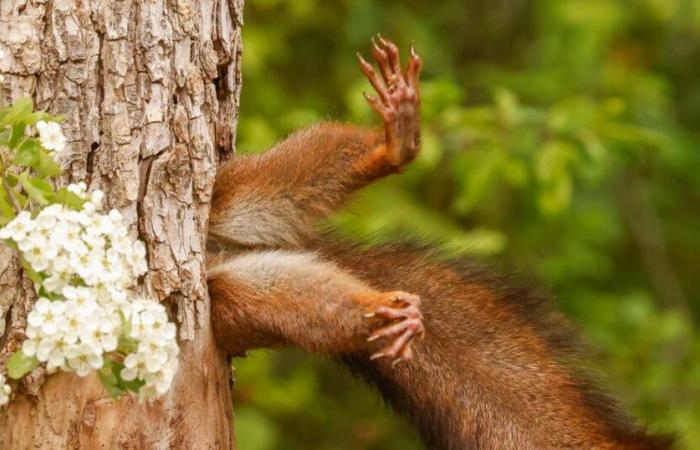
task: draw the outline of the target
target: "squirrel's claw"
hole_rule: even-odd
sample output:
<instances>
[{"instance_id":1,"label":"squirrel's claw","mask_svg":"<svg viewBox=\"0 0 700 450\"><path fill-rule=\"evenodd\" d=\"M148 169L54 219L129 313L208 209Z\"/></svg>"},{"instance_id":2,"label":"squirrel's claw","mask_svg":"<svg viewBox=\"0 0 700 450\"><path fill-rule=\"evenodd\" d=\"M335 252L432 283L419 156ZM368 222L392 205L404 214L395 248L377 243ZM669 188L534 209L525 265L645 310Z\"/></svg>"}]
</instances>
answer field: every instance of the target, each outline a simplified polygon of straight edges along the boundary
<instances>
[{"instance_id":1,"label":"squirrel's claw","mask_svg":"<svg viewBox=\"0 0 700 450\"><path fill-rule=\"evenodd\" d=\"M372 360L386 357L393 359L392 367L401 361L409 361L412 357L411 345L414 340L423 336L425 331L420 310L420 297L402 292L386 293L385 298L390 302L390 306L382 306L364 316L368 318L378 318L390 321L388 325L382 327L375 331L368 337L367 342L373 342L380 339L390 339L389 344L371 356Z\"/></svg>"},{"instance_id":2,"label":"squirrel's claw","mask_svg":"<svg viewBox=\"0 0 700 450\"><path fill-rule=\"evenodd\" d=\"M410 47L409 54L409 60L406 72L407 80L410 87L414 89L417 94L418 92L420 72L422 67L422 61L421 57L417 54L415 49L415 45L412 43Z\"/></svg>"},{"instance_id":3,"label":"squirrel's claw","mask_svg":"<svg viewBox=\"0 0 700 450\"><path fill-rule=\"evenodd\" d=\"M393 77L393 72L391 69L389 61L389 55L387 51L377 44L374 38L371 38L372 48L372 53L374 57L377 62L383 78L385 83L390 84ZM385 42L381 35L377 35L378 38L382 44Z\"/></svg>"},{"instance_id":4,"label":"squirrel's claw","mask_svg":"<svg viewBox=\"0 0 700 450\"><path fill-rule=\"evenodd\" d=\"M372 65L365 60L358 51L357 56L361 70L370 82L377 93L385 104L388 100L388 92L383 80L377 74Z\"/></svg>"},{"instance_id":5,"label":"squirrel's claw","mask_svg":"<svg viewBox=\"0 0 700 450\"><path fill-rule=\"evenodd\" d=\"M392 42L381 37L381 35L377 35L384 48L385 53L388 55L388 59L391 66L391 69L395 75L401 75L401 68L398 47Z\"/></svg>"},{"instance_id":6,"label":"squirrel's claw","mask_svg":"<svg viewBox=\"0 0 700 450\"><path fill-rule=\"evenodd\" d=\"M363 90L363 95L366 100L375 111L381 115L382 115L386 114L385 109L382 102L379 97L375 96L371 96L365 92Z\"/></svg>"}]
</instances>

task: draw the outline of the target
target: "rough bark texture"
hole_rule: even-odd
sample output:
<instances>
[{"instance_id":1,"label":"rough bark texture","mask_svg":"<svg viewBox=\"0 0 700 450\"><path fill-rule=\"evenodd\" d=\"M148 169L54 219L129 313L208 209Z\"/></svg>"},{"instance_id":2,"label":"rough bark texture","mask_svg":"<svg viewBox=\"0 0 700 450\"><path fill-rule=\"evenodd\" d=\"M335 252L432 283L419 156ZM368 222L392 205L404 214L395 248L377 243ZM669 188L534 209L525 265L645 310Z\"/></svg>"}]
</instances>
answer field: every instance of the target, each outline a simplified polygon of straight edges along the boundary
<instances>
[{"instance_id":1,"label":"rough bark texture","mask_svg":"<svg viewBox=\"0 0 700 450\"><path fill-rule=\"evenodd\" d=\"M209 321L209 309L204 270L206 228L211 190L219 157L232 153L240 87L240 31L243 0L0 0L0 47L7 55L0 63L5 80L0 91L2 105L27 94L33 98L37 107L65 117L63 129L71 145L61 157L66 181L85 181L89 187L105 190L107 207L119 209L130 223L132 234L146 241L150 269L141 286L145 294L169 303L180 328L181 364L173 389L165 398L150 405L140 405L134 400L111 401L94 376L83 379L64 373L45 378L37 370L5 411L0 411L0 449L127 448L232 448L229 372L226 359L215 347ZM21 278L21 269L8 249L0 249L0 316L8 324L0 343L0 365L21 341L26 313L33 299L31 284Z\"/></svg>"}]
</instances>

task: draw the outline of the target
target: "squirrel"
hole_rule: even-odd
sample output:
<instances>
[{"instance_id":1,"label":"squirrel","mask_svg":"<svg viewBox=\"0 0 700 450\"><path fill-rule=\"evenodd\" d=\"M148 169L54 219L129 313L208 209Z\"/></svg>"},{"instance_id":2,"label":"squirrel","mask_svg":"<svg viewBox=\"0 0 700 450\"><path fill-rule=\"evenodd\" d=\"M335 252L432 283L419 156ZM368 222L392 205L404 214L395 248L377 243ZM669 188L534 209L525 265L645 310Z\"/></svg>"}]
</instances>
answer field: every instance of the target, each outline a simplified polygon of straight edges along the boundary
<instances>
[{"instance_id":1,"label":"squirrel","mask_svg":"<svg viewBox=\"0 0 700 450\"><path fill-rule=\"evenodd\" d=\"M549 299L533 290L511 286L512 281L479 264L446 262L435 257L427 249L400 244L383 245L368 249L341 243L316 231L313 224L341 206L351 193L384 176L402 172L420 150L420 109L419 76L423 62L411 45L407 68L402 67L397 46L380 36L371 44L378 71L358 53L360 68L377 93L364 96L383 121L382 131L335 123L324 123L298 131L263 154L234 157L221 165L215 180L209 224L208 287L212 303L212 325L218 344L231 356L253 349L290 346L334 358L377 388L388 404L415 423L427 448L445 450L470 449L670 449L674 439L664 435L653 435L633 423L609 396L601 392L577 365L578 345L565 318L552 307Z\"/></svg>"}]
</instances>

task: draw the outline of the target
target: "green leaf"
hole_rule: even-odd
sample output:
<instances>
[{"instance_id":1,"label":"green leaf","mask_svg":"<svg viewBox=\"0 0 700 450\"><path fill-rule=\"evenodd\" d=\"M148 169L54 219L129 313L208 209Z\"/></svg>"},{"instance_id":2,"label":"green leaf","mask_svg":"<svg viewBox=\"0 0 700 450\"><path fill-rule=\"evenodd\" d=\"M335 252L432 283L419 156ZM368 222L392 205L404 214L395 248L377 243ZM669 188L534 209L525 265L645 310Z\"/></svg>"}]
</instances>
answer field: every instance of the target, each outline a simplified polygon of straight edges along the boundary
<instances>
[{"instance_id":1,"label":"green leaf","mask_svg":"<svg viewBox=\"0 0 700 450\"><path fill-rule=\"evenodd\" d=\"M11 203L7 193L1 182L0 184L0 214L2 218L7 221L3 225L11 220L16 216L16 212L14 208Z\"/></svg>"},{"instance_id":2,"label":"green leaf","mask_svg":"<svg viewBox=\"0 0 700 450\"><path fill-rule=\"evenodd\" d=\"M2 241L5 245L14 250L18 250L18 247L16 243L12 240L9 239L7 240Z\"/></svg>"},{"instance_id":3,"label":"green leaf","mask_svg":"<svg viewBox=\"0 0 700 450\"><path fill-rule=\"evenodd\" d=\"M112 398L120 398L125 392L119 385L119 380L117 376L114 372L113 362L109 359L105 359L103 367L97 372L98 377L106 390Z\"/></svg>"},{"instance_id":4,"label":"green leaf","mask_svg":"<svg viewBox=\"0 0 700 450\"><path fill-rule=\"evenodd\" d=\"M24 354L22 350L18 350L10 357L7 363L7 372L10 377L14 379L18 379L30 372L39 365L39 361L34 357L29 357Z\"/></svg>"},{"instance_id":5,"label":"green leaf","mask_svg":"<svg viewBox=\"0 0 700 450\"><path fill-rule=\"evenodd\" d=\"M124 334L119 338L118 345L118 351L125 353L130 353L136 350L138 346L139 341L136 339L128 337Z\"/></svg>"},{"instance_id":6,"label":"green leaf","mask_svg":"<svg viewBox=\"0 0 700 450\"><path fill-rule=\"evenodd\" d=\"M15 153L14 161L17 165L25 167L35 167L39 162L40 152L41 146L36 139L29 138L24 140Z\"/></svg>"},{"instance_id":7,"label":"green leaf","mask_svg":"<svg viewBox=\"0 0 700 450\"><path fill-rule=\"evenodd\" d=\"M46 298L51 301L64 301L65 299L59 294L48 292L44 286L40 285L38 287L38 291L37 293L38 297L42 297Z\"/></svg>"},{"instance_id":8,"label":"green leaf","mask_svg":"<svg viewBox=\"0 0 700 450\"><path fill-rule=\"evenodd\" d=\"M52 189L50 184L48 192L44 190L44 184L49 184L42 180L34 178L29 178L26 172L20 175L19 180L20 183L31 200L32 200L40 205L44 206L49 204L49 200L47 199L47 195L52 195Z\"/></svg>"},{"instance_id":9,"label":"green leaf","mask_svg":"<svg viewBox=\"0 0 700 450\"><path fill-rule=\"evenodd\" d=\"M124 394L124 390L122 390L116 383L116 379L113 383L111 378L115 377L111 374L109 374L110 378L101 370L97 372L97 373L100 380L103 386L109 395L113 398L120 398Z\"/></svg>"},{"instance_id":10,"label":"green leaf","mask_svg":"<svg viewBox=\"0 0 700 450\"><path fill-rule=\"evenodd\" d=\"M140 379L136 379L129 381L125 381L121 376L121 370L123 367L119 369L119 373L118 377L119 381L119 386L125 389L133 392L138 393L142 386L145 385L145 381Z\"/></svg>"},{"instance_id":11,"label":"green leaf","mask_svg":"<svg viewBox=\"0 0 700 450\"><path fill-rule=\"evenodd\" d=\"M31 124L35 123L36 120L32 113L33 105L31 98L27 97L23 97L16 100L8 109L0 121L0 127L4 127L9 125L13 125L18 123Z\"/></svg>"},{"instance_id":12,"label":"green leaf","mask_svg":"<svg viewBox=\"0 0 700 450\"><path fill-rule=\"evenodd\" d=\"M47 197L54 193L53 192L53 186L48 182L43 179L36 177L28 178L29 183L37 189L44 193Z\"/></svg>"},{"instance_id":13,"label":"green leaf","mask_svg":"<svg viewBox=\"0 0 700 450\"><path fill-rule=\"evenodd\" d=\"M27 261L23 258L21 258L21 263L24 270L25 275L32 280L35 284L43 284L43 276L39 272L35 271Z\"/></svg>"},{"instance_id":14,"label":"green leaf","mask_svg":"<svg viewBox=\"0 0 700 450\"><path fill-rule=\"evenodd\" d=\"M5 177L5 178L7 182L11 187L15 187L19 183L19 179L18 176L13 173L8 172Z\"/></svg>"},{"instance_id":15,"label":"green leaf","mask_svg":"<svg viewBox=\"0 0 700 450\"><path fill-rule=\"evenodd\" d=\"M39 176L43 178L50 177L54 177L59 175L63 172L60 167L54 160L52 156L45 150L41 149L39 152L39 159L38 164L34 167L37 171Z\"/></svg>"},{"instance_id":16,"label":"green leaf","mask_svg":"<svg viewBox=\"0 0 700 450\"><path fill-rule=\"evenodd\" d=\"M72 209L77 210L81 210L86 200L74 193L63 187L58 190L51 198L52 203L59 203L64 205Z\"/></svg>"},{"instance_id":17,"label":"green leaf","mask_svg":"<svg viewBox=\"0 0 700 450\"><path fill-rule=\"evenodd\" d=\"M11 135L11 131L10 129L6 129L1 131L0 132L0 145L4 145L7 146L9 142Z\"/></svg>"},{"instance_id":18,"label":"green leaf","mask_svg":"<svg viewBox=\"0 0 700 450\"><path fill-rule=\"evenodd\" d=\"M125 381L120 378L122 384L130 391L135 392L133 393L138 393L141 388L141 387L145 385L145 380L135 379L131 381Z\"/></svg>"},{"instance_id":19,"label":"green leaf","mask_svg":"<svg viewBox=\"0 0 700 450\"><path fill-rule=\"evenodd\" d=\"M28 200L27 196L23 195L22 193L14 191L14 197L17 202L22 210L27 204Z\"/></svg>"},{"instance_id":20,"label":"green leaf","mask_svg":"<svg viewBox=\"0 0 700 450\"><path fill-rule=\"evenodd\" d=\"M125 366L121 363L114 361L110 361L111 369L112 374L116 380L116 386L123 391L131 391L137 393L140 389L145 383L145 380L136 379L129 381L124 380L121 376L121 372Z\"/></svg>"},{"instance_id":21,"label":"green leaf","mask_svg":"<svg viewBox=\"0 0 700 450\"><path fill-rule=\"evenodd\" d=\"M10 138L7 144L8 148L15 148L19 143L25 135L26 123L21 122L13 124Z\"/></svg>"}]
</instances>

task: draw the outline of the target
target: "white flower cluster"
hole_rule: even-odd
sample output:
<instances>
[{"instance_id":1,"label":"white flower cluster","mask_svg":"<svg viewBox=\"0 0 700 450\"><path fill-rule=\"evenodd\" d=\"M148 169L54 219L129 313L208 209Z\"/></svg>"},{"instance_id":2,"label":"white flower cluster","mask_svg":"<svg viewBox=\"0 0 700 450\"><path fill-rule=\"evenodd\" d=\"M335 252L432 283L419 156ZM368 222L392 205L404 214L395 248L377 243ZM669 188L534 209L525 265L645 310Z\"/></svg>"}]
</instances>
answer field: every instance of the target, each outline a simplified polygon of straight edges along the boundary
<instances>
[{"instance_id":1,"label":"white flower cluster","mask_svg":"<svg viewBox=\"0 0 700 450\"><path fill-rule=\"evenodd\" d=\"M64 150L67 140L62 131L61 126L55 122L37 121L36 126L39 133L40 142L45 149L51 152L60 152Z\"/></svg>"},{"instance_id":2,"label":"white flower cluster","mask_svg":"<svg viewBox=\"0 0 700 450\"><path fill-rule=\"evenodd\" d=\"M106 215L98 212L104 194L96 190L80 212L55 204L42 209L34 219L29 212L23 211L0 231L0 238L13 240L33 269L46 275L43 286L49 293L61 293L64 287L75 283L74 277L78 276L86 286L108 291L120 291L134 284L135 280L147 270L144 245L139 241L132 241L118 211L114 209ZM69 186L74 193L81 195L85 185Z\"/></svg>"},{"instance_id":3,"label":"white flower cluster","mask_svg":"<svg viewBox=\"0 0 700 450\"><path fill-rule=\"evenodd\" d=\"M136 351L131 353L125 358L123 363L125 367L120 374L125 381L137 379L144 380L145 384L139 391L141 398L146 399L154 398L165 393L169 388L177 369L179 348L176 343L176 328L174 324L169 322L165 308L159 303L144 299L140 299L128 304L128 307L123 309L129 328L126 336L139 342Z\"/></svg>"},{"instance_id":4,"label":"white flower cluster","mask_svg":"<svg viewBox=\"0 0 700 450\"><path fill-rule=\"evenodd\" d=\"M62 301L51 301L46 298L39 298L28 317L27 337L22 346L23 353L28 357L36 356L37 360L45 364L49 373L53 372L60 368L65 371L74 371L80 376L86 376L93 370L101 368L104 362L103 355L117 349L122 323L117 309L111 305L99 307L93 298L86 296L93 293L82 292L79 298L73 298ZM75 288L68 286L63 291L71 289L89 291L89 288Z\"/></svg>"},{"instance_id":5,"label":"white flower cluster","mask_svg":"<svg viewBox=\"0 0 700 450\"><path fill-rule=\"evenodd\" d=\"M51 371L73 371L81 377L103 367L105 356L118 350L122 339L131 339L137 346L135 352L125 355L123 375L125 382L137 379L146 383L139 390L140 397L149 399L166 392L176 371L178 350L174 323L169 323L164 307L153 300L131 300L129 290L147 270L144 244L130 239L120 213L114 209L107 214L100 213L103 192L95 190L79 212L54 203L43 209L33 219L27 211L20 214L0 230L0 238L14 241L25 259L42 278L40 296L28 316L27 337L21 351L28 357L34 357ZM72 193L85 197L85 184L68 186Z\"/></svg>"},{"instance_id":6,"label":"white flower cluster","mask_svg":"<svg viewBox=\"0 0 700 450\"><path fill-rule=\"evenodd\" d=\"M6 384L6 380L4 374L0 374L0 406L6 405L9 401L12 390L10 385Z\"/></svg>"}]
</instances>

